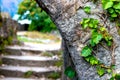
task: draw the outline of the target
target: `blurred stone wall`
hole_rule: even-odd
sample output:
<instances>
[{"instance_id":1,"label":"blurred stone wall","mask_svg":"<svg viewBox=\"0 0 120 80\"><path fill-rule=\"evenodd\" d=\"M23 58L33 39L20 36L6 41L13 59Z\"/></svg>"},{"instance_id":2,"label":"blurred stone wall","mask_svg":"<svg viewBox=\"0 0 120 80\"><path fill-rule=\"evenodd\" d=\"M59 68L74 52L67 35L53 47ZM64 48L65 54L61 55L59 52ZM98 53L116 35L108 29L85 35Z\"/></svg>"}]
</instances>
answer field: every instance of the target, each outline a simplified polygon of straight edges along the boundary
<instances>
[{"instance_id":1,"label":"blurred stone wall","mask_svg":"<svg viewBox=\"0 0 120 80\"><path fill-rule=\"evenodd\" d=\"M6 44L10 44L10 41L12 45L13 44L17 42L17 30L20 25L17 23L17 21L12 20L9 15L10 14L3 12L5 13L1 13L1 20L0 33L0 44L4 44L2 45Z\"/></svg>"}]
</instances>

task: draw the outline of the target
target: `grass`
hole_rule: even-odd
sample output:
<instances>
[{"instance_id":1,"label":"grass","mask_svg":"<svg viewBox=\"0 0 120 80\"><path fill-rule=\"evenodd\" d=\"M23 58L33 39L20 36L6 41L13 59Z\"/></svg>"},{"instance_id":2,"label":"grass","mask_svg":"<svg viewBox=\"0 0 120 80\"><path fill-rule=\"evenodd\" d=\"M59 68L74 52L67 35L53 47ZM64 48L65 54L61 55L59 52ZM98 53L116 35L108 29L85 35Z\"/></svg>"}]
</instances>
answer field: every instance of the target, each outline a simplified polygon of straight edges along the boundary
<instances>
[{"instance_id":1,"label":"grass","mask_svg":"<svg viewBox=\"0 0 120 80\"><path fill-rule=\"evenodd\" d=\"M40 56L51 57L54 55L52 53L48 52L44 52L40 54L42 55Z\"/></svg>"},{"instance_id":2,"label":"grass","mask_svg":"<svg viewBox=\"0 0 120 80\"><path fill-rule=\"evenodd\" d=\"M44 43L39 40L34 40L30 39L32 40L28 39L28 37L22 36L17 36L17 38L19 41L26 42L39 43Z\"/></svg>"},{"instance_id":3,"label":"grass","mask_svg":"<svg viewBox=\"0 0 120 80\"><path fill-rule=\"evenodd\" d=\"M26 32L22 35L18 35L17 37L19 41L28 42L42 43L44 43L40 40L50 40L54 42L60 42L61 41L60 38L55 35L48 33L43 33L36 31L29 31L27 32ZM31 38L31 39L30 40L30 38Z\"/></svg>"},{"instance_id":4,"label":"grass","mask_svg":"<svg viewBox=\"0 0 120 80\"><path fill-rule=\"evenodd\" d=\"M33 73L32 71L28 71L26 72L25 72L24 76L25 78L29 78Z\"/></svg>"},{"instance_id":5,"label":"grass","mask_svg":"<svg viewBox=\"0 0 120 80\"><path fill-rule=\"evenodd\" d=\"M54 79L57 79L61 77L60 73L56 72L51 73L48 77L48 78Z\"/></svg>"}]
</instances>

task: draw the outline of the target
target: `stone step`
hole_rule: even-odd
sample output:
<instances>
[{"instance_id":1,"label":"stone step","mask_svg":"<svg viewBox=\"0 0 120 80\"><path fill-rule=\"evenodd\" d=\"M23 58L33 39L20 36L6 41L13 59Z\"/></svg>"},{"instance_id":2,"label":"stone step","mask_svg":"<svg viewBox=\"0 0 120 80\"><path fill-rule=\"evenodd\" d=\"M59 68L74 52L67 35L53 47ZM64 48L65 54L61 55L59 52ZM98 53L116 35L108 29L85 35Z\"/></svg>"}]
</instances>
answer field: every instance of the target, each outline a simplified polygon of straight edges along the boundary
<instances>
[{"instance_id":1,"label":"stone step","mask_svg":"<svg viewBox=\"0 0 120 80\"><path fill-rule=\"evenodd\" d=\"M37 79L25 78L19 78L11 77L8 77L4 78L0 78L0 80L46 80L44 79L40 78L42 79Z\"/></svg>"},{"instance_id":2,"label":"stone step","mask_svg":"<svg viewBox=\"0 0 120 80\"><path fill-rule=\"evenodd\" d=\"M34 66L40 67L44 67L55 66L57 62L58 63L60 61L59 58L49 57L33 56L2 56L2 63L5 64L9 65L13 65L17 66L17 65L21 66L25 66L36 67Z\"/></svg>"},{"instance_id":3,"label":"stone step","mask_svg":"<svg viewBox=\"0 0 120 80\"><path fill-rule=\"evenodd\" d=\"M44 44L44 45L39 45L39 46L37 46L36 47L33 45L33 46L18 46L18 45L14 45L14 46L8 46L5 49L6 54L11 54L11 55L39 54L43 52L48 52L48 53L52 53L54 55L58 54L60 52L60 47L58 47L57 46L55 47L55 46L53 47L53 46L50 46L51 45L48 46ZM56 47L57 47L57 48Z\"/></svg>"},{"instance_id":4,"label":"stone step","mask_svg":"<svg viewBox=\"0 0 120 80\"><path fill-rule=\"evenodd\" d=\"M21 78L11 77L7 77L5 78L0 78L0 80L61 80L59 79L54 79L42 78L35 79L33 78Z\"/></svg>"},{"instance_id":5,"label":"stone step","mask_svg":"<svg viewBox=\"0 0 120 80\"><path fill-rule=\"evenodd\" d=\"M2 75L6 77L24 77L29 75L30 78L31 76L34 77L32 76L37 77L46 77L46 78L51 74L55 72L61 73L59 72L61 71L57 68L53 67L30 67L16 66L4 66L0 67L0 75Z\"/></svg>"}]
</instances>

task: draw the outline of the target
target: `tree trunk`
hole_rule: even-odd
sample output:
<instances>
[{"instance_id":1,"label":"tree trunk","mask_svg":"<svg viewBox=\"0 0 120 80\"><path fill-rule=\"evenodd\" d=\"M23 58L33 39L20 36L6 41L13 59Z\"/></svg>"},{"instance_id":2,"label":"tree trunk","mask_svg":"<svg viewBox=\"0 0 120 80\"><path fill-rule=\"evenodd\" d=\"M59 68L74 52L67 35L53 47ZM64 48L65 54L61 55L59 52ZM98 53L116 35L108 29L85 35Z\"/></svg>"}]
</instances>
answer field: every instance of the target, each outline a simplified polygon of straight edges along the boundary
<instances>
[{"instance_id":1,"label":"tree trunk","mask_svg":"<svg viewBox=\"0 0 120 80\"><path fill-rule=\"evenodd\" d=\"M110 79L111 75L107 74L107 73L100 77L97 73L96 68L95 66L92 66L83 59L84 58L80 56L81 49L85 46L89 37L88 35L90 34L89 32L87 33L81 30L81 26L80 23L83 18L93 18L97 19L103 24L105 24L105 26L109 26L110 27L106 27L111 35L114 37L114 42L117 46L118 47L114 47L113 50L108 50L103 47L104 46L98 45L97 48L96 53L96 57L107 66L110 66L114 61L115 67L114 73L119 73L120 71L120 54L119 56L120 50L120 37L117 32L117 30L115 26L115 23L110 22L109 19L104 16L104 11L102 8L100 1L98 1L95 5L92 1L90 2L87 0L36 0L40 7L46 11L51 17L51 18L57 26L58 29L62 37L63 41L63 48L64 52L63 56L64 60L64 67L71 66L75 69L76 73L77 73L75 78L71 80L106 80ZM82 8L86 6L90 6L91 8L91 14L86 14ZM65 76L63 80L70 80Z\"/></svg>"}]
</instances>

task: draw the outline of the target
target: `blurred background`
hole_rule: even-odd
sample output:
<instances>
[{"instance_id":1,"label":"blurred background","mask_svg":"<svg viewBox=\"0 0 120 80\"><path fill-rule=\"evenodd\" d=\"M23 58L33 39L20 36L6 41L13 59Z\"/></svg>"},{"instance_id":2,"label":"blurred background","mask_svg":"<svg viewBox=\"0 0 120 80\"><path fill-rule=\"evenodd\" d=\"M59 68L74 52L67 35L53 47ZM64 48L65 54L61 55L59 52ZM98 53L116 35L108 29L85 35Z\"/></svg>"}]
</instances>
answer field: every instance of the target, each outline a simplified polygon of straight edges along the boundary
<instances>
[{"instance_id":1,"label":"blurred background","mask_svg":"<svg viewBox=\"0 0 120 80\"><path fill-rule=\"evenodd\" d=\"M63 63L62 57L61 42L61 37L56 27L56 26L50 18L48 14L38 6L35 0L0 0L0 80L60 80L61 76L61 67Z\"/></svg>"}]
</instances>

